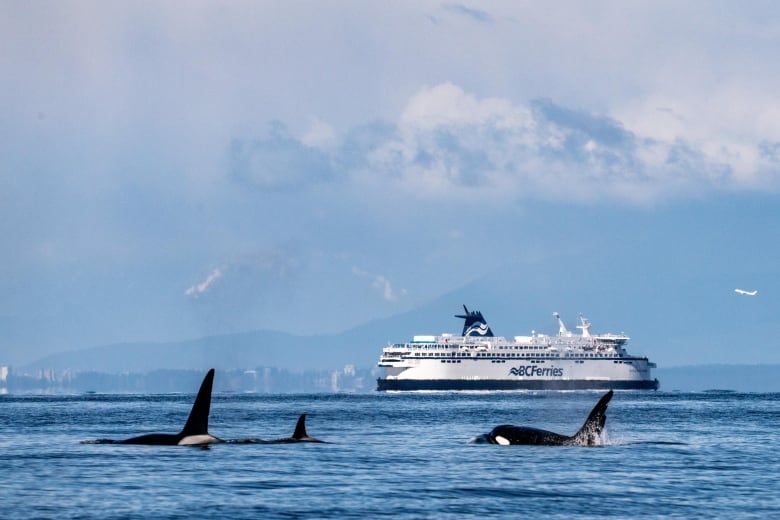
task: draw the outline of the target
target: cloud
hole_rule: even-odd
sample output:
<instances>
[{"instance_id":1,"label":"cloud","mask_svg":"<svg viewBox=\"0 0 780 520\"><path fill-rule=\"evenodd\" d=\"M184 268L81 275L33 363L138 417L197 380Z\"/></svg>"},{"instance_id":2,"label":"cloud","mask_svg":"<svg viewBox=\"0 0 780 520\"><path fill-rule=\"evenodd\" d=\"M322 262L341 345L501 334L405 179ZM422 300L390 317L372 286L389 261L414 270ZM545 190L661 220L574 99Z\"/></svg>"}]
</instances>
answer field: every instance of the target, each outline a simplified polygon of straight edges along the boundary
<instances>
[{"instance_id":1,"label":"cloud","mask_svg":"<svg viewBox=\"0 0 780 520\"><path fill-rule=\"evenodd\" d=\"M271 190L300 190L315 184L337 182L351 186L356 196L394 193L428 203L444 203L448 200L490 201L505 204L518 199L533 199L589 202L610 200L628 204L644 204L673 197L700 197L702 193L726 190L779 189L776 141L762 139L755 142L732 140L722 135L698 136L683 132L668 134L643 131L655 127L638 124L636 129L616 117L563 106L547 98L523 104L496 97L479 97L450 82L422 88L409 99L395 121L377 121L356 127L339 136L327 123L318 120L301 139L295 137L280 123L273 124L267 139L233 142L231 176L251 186ZM691 118L664 104L649 111L649 118L670 118L679 126Z\"/></svg>"},{"instance_id":2,"label":"cloud","mask_svg":"<svg viewBox=\"0 0 780 520\"><path fill-rule=\"evenodd\" d=\"M295 138L290 134L285 125L279 122L272 122L268 137L251 141L237 139L233 141L230 152L230 172L232 177L249 186L260 189L277 191L295 189L312 184L328 181L336 176L330 163L330 159L326 153ZM320 122L306 137L311 143L332 141L333 137L326 125Z\"/></svg>"},{"instance_id":3,"label":"cloud","mask_svg":"<svg viewBox=\"0 0 780 520\"><path fill-rule=\"evenodd\" d=\"M393 288L391 281L381 274L374 275L364 271L354 266L352 270L353 275L360 278L367 278L371 279L371 287L375 290L379 292L384 300L391 303L399 301L399 297L405 295L406 291L402 289L399 295Z\"/></svg>"},{"instance_id":4,"label":"cloud","mask_svg":"<svg viewBox=\"0 0 780 520\"><path fill-rule=\"evenodd\" d=\"M487 12L480 9L468 7L463 4L452 3L444 5L444 9L450 12L467 17L475 21L482 23L493 23L493 17Z\"/></svg>"},{"instance_id":5,"label":"cloud","mask_svg":"<svg viewBox=\"0 0 780 520\"><path fill-rule=\"evenodd\" d=\"M189 297L196 298L203 294L216 282L224 275L220 269L215 269L205 280L198 284L192 286L187 289L184 294Z\"/></svg>"},{"instance_id":6,"label":"cloud","mask_svg":"<svg viewBox=\"0 0 780 520\"><path fill-rule=\"evenodd\" d=\"M301 140L301 142L310 148L329 148L337 144L337 134L333 127L316 117L312 122L308 130Z\"/></svg>"},{"instance_id":7,"label":"cloud","mask_svg":"<svg viewBox=\"0 0 780 520\"><path fill-rule=\"evenodd\" d=\"M729 166L711 162L693 146L684 142L665 142L643 138L610 117L562 107L549 100L540 100L524 105L497 98L479 99L451 83L421 89L410 101L399 120L399 139L385 143L374 155L376 166L395 162L393 169L413 193L438 197L460 194L470 197L502 199L506 197L576 200L626 199L637 202L669 195L686 188L699 189L714 178L720 178Z\"/></svg>"}]
</instances>

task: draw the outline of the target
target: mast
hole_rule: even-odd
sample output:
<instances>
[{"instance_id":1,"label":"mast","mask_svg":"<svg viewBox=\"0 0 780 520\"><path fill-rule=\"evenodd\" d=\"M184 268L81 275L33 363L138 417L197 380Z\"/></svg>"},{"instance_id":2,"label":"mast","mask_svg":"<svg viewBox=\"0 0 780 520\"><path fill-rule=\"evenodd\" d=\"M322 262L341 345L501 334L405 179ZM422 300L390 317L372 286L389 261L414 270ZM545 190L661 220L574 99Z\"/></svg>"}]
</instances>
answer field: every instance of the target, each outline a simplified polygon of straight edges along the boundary
<instances>
[{"instance_id":1,"label":"mast","mask_svg":"<svg viewBox=\"0 0 780 520\"><path fill-rule=\"evenodd\" d=\"M582 325L578 325L577 328L582 329L582 337L588 338L592 337L589 331L591 325L589 321L581 313L579 316Z\"/></svg>"},{"instance_id":2,"label":"mast","mask_svg":"<svg viewBox=\"0 0 780 520\"><path fill-rule=\"evenodd\" d=\"M558 322L559 326L559 331L558 335L560 336L564 336L569 337L572 335L571 333L566 327L563 321L558 312L553 312L553 316L555 317Z\"/></svg>"}]
</instances>

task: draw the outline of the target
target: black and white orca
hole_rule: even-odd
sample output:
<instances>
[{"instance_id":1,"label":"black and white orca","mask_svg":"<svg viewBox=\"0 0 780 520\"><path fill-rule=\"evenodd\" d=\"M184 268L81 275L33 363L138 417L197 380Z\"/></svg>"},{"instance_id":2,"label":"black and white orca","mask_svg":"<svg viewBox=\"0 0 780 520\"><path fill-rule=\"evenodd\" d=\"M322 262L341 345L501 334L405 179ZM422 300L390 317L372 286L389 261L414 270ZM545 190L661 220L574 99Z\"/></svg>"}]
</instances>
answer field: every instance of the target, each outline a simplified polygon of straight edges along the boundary
<instances>
[{"instance_id":1,"label":"black and white orca","mask_svg":"<svg viewBox=\"0 0 780 520\"><path fill-rule=\"evenodd\" d=\"M208 423L214 374L214 369L210 369L204 378L184 428L178 434L171 434L155 433L142 435L122 440L102 439L94 441L84 441L84 443L105 444L103 443L121 444L160 445L203 446L224 441L209 434L208 429Z\"/></svg>"},{"instance_id":2,"label":"black and white orca","mask_svg":"<svg viewBox=\"0 0 780 520\"><path fill-rule=\"evenodd\" d=\"M291 437L287 437L274 439L262 439L254 438L230 440L226 442L241 444L281 444L305 442L316 443L327 443L327 442L314 437L309 436L306 430L306 414L304 413L299 416L294 432Z\"/></svg>"},{"instance_id":3,"label":"black and white orca","mask_svg":"<svg viewBox=\"0 0 780 520\"><path fill-rule=\"evenodd\" d=\"M478 442L502 445L549 445L592 446L599 443L599 438L605 425L607 406L613 395L613 390L609 390L597 403L580 430L574 436L568 436L540 429L530 427L509 425L501 425L496 427L489 433L479 437Z\"/></svg>"}]
</instances>

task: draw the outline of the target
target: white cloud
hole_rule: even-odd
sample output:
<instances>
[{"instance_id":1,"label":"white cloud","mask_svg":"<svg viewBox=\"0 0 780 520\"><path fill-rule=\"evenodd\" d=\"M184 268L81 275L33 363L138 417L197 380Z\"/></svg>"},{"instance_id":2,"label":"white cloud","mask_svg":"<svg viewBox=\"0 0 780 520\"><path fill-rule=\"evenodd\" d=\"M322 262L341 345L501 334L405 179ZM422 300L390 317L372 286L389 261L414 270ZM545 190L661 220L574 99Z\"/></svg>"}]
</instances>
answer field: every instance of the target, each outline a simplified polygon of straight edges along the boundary
<instances>
[{"instance_id":1,"label":"white cloud","mask_svg":"<svg viewBox=\"0 0 780 520\"><path fill-rule=\"evenodd\" d=\"M398 300L398 295L394 291L391 283L388 279L381 275L377 275L374 279L372 286L377 289L380 290L385 301L394 302Z\"/></svg>"},{"instance_id":2,"label":"white cloud","mask_svg":"<svg viewBox=\"0 0 780 520\"><path fill-rule=\"evenodd\" d=\"M357 267L353 267L352 270L353 275L359 278L369 278L371 281L371 287L379 293L384 301L392 303L397 302L401 296L406 295L406 290L402 289L400 293L395 291L390 280L383 275L379 274L371 274Z\"/></svg>"},{"instance_id":3,"label":"white cloud","mask_svg":"<svg viewBox=\"0 0 780 520\"><path fill-rule=\"evenodd\" d=\"M621 110L615 115L596 114L580 109L572 109L544 99L522 104L497 97L480 97L450 82L420 89L400 111L396 122L379 122L352 129L339 137L330 125L318 118L302 138L296 138L282 123L275 123L268 139L234 142L232 176L260 189L298 190L314 184L334 182L353 187L359 196L396 194L429 204L445 204L452 199L508 204L519 199L534 199L591 202L611 200L627 204L643 204L672 197L697 197L722 190L780 190L780 178L777 174L777 154L769 153L780 140L780 133L765 122L750 128L746 112L729 118L744 131L739 133L723 123L708 127L696 117L697 107L668 98L653 99L654 103Z\"/></svg>"},{"instance_id":4,"label":"white cloud","mask_svg":"<svg viewBox=\"0 0 780 520\"><path fill-rule=\"evenodd\" d=\"M338 137L334 128L318 118L314 118L309 127L301 139L302 143L311 148L321 148L328 149L338 144Z\"/></svg>"},{"instance_id":5,"label":"white cloud","mask_svg":"<svg viewBox=\"0 0 780 520\"><path fill-rule=\"evenodd\" d=\"M198 284L192 286L187 289L184 294L189 297L197 298L208 290L219 279L224 275L220 269L215 269L205 280Z\"/></svg>"},{"instance_id":6,"label":"white cloud","mask_svg":"<svg viewBox=\"0 0 780 520\"><path fill-rule=\"evenodd\" d=\"M728 118L747 133L740 133L721 123L708 131L697 120L695 110L666 99L641 113L630 113L624 121L613 117L574 110L543 100L524 105L497 98L479 98L450 83L422 89L410 99L400 116L396 134L368 153L369 170L384 173L413 195L423 199L444 198L462 195L471 198L534 198L568 200L598 200L617 199L631 203L641 203L669 197L700 196L702 192L729 189L779 189L780 180L766 154L762 153L764 134L775 138L776 132L766 124L752 131L746 119L760 111L758 105Z\"/></svg>"}]
</instances>

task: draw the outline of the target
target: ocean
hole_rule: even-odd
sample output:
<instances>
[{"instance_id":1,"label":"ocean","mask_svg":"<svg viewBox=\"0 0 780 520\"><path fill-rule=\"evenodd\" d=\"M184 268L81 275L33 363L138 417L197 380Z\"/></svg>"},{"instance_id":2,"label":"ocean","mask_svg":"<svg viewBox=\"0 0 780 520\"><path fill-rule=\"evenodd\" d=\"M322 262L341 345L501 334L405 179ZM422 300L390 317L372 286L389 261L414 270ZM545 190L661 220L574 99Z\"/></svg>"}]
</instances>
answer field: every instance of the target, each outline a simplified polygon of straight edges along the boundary
<instances>
[{"instance_id":1,"label":"ocean","mask_svg":"<svg viewBox=\"0 0 780 520\"><path fill-rule=\"evenodd\" d=\"M204 448L80 443L84 440L127 437L150 432L176 433L182 428L195 395L191 394L135 395L0 396L0 508L5 518L158 518L394 518L757 518L780 517L780 395L724 392L683 393L617 391L608 408L606 432L600 447L496 446L469 442L499 424L529 425L571 435L577 431L602 392L511 392L323 394L302 395L214 394L209 431L220 438L277 438L291 435L298 415L306 411L308 434L329 444L219 444Z\"/></svg>"}]
</instances>

